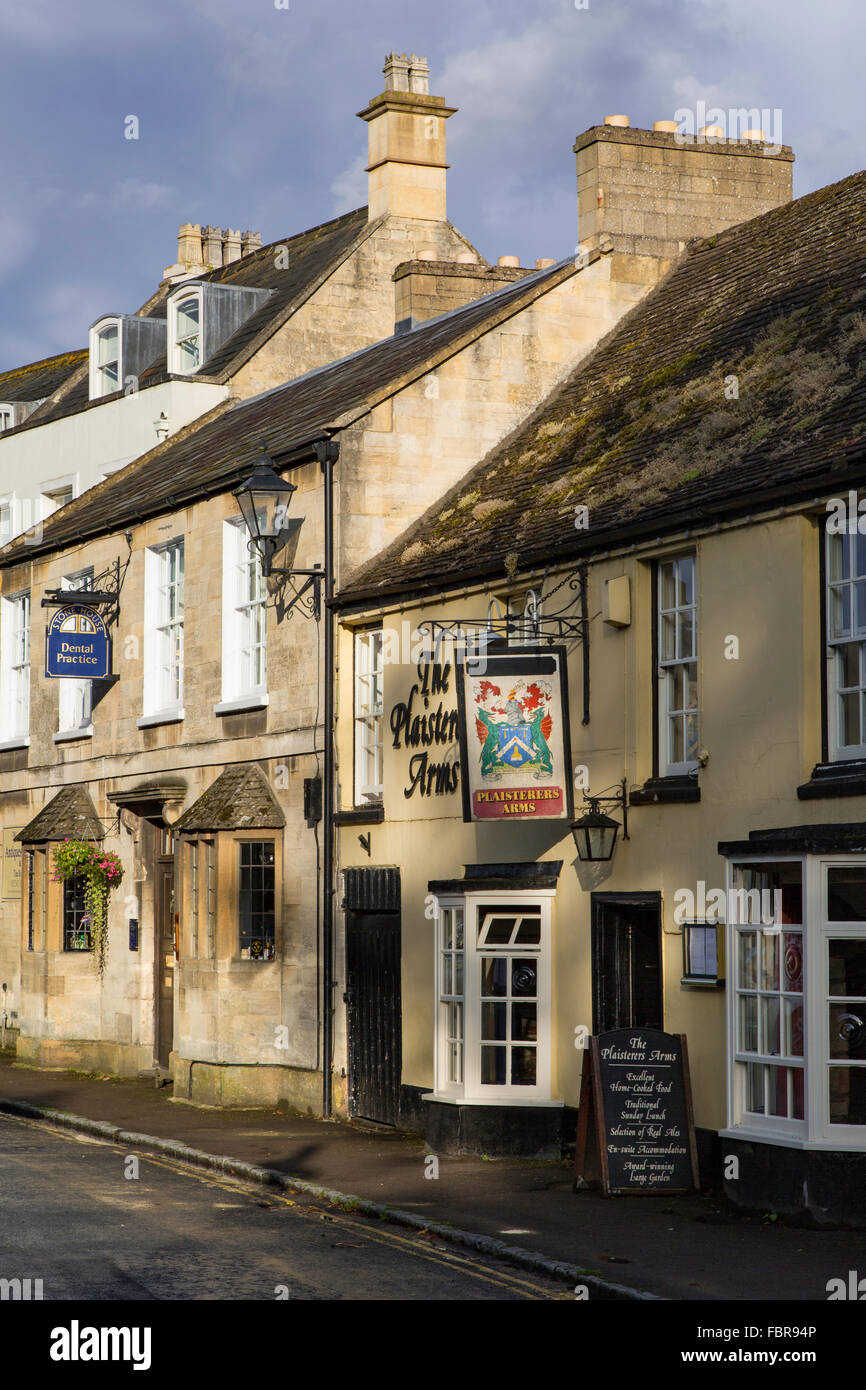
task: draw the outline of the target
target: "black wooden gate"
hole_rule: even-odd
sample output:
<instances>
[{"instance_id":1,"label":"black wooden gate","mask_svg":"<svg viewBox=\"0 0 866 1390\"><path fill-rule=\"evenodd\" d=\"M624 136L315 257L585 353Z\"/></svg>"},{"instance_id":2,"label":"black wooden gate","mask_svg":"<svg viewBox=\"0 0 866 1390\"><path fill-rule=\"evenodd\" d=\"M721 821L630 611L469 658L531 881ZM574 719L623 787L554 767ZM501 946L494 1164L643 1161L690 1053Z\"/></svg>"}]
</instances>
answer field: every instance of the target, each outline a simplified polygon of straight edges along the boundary
<instances>
[{"instance_id":1,"label":"black wooden gate","mask_svg":"<svg viewBox=\"0 0 866 1390\"><path fill-rule=\"evenodd\" d=\"M401 1016L401 927L399 870L347 870L346 875L346 989L350 1103L352 1115L392 1125L398 1122L401 1072L402 1021Z\"/></svg>"}]
</instances>

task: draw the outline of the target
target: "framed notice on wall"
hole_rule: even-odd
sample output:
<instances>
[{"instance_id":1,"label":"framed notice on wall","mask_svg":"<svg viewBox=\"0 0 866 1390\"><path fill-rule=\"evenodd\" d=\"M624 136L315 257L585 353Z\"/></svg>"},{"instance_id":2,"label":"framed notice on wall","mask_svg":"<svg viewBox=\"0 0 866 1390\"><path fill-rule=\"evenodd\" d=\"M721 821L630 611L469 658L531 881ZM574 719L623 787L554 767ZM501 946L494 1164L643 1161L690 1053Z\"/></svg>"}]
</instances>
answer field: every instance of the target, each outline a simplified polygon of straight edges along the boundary
<instances>
[{"instance_id":1,"label":"framed notice on wall","mask_svg":"<svg viewBox=\"0 0 866 1390\"><path fill-rule=\"evenodd\" d=\"M3 855L2 878L2 898L7 899L15 899L20 898L21 890L21 872L22 850L20 843L16 843L15 836L22 827L18 826L4 828L2 834L2 849Z\"/></svg>"},{"instance_id":2,"label":"framed notice on wall","mask_svg":"<svg viewBox=\"0 0 866 1390\"><path fill-rule=\"evenodd\" d=\"M457 662L457 687L462 765L463 815L465 821L504 821L573 818L571 763L565 649L560 647L509 648Z\"/></svg>"}]
</instances>

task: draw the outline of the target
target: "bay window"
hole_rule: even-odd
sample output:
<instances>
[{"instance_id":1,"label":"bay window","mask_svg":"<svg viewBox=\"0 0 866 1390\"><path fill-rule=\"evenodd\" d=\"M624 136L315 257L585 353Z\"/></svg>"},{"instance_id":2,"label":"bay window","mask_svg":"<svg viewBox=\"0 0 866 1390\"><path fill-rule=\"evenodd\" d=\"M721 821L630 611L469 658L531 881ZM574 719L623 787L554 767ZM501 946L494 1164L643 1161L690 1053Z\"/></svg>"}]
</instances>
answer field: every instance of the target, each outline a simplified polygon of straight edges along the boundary
<instances>
[{"instance_id":1,"label":"bay window","mask_svg":"<svg viewBox=\"0 0 866 1390\"><path fill-rule=\"evenodd\" d=\"M275 841L251 841L238 842L238 948L241 959L272 961L275 955Z\"/></svg>"},{"instance_id":2,"label":"bay window","mask_svg":"<svg viewBox=\"0 0 866 1390\"><path fill-rule=\"evenodd\" d=\"M437 921L437 1008L436 1097L498 1103L550 1100L550 898L505 893L492 899L469 895L459 900L441 900Z\"/></svg>"},{"instance_id":3,"label":"bay window","mask_svg":"<svg viewBox=\"0 0 866 1390\"><path fill-rule=\"evenodd\" d=\"M806 1147L866 1150L866 861L842 855L837 861L809 856L802 858L733 863L729 879L728 947L731 983L728 1017L729 1085L729 1135Z\"/></svg>"}]
</instances>

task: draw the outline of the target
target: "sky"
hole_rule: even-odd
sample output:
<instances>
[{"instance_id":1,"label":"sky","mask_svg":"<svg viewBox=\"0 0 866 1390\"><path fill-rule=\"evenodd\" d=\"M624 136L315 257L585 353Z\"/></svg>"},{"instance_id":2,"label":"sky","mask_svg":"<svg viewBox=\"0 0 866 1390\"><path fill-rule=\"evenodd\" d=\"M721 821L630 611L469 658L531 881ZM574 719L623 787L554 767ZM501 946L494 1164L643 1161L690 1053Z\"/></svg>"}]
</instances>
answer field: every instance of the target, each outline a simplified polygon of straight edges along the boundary
<instances>
[{"instance_id":1,"label":"sky","mask_svg":"<svg viewBox=\"0 0 866 1390\"><path fill-rule=\"evenodd\" d=\"M177 254L177 226L187 221L261 231L264 242L279 240L366 203L366 127L355 115L383 88L382 65L390 49L427 56L431 91L459 109L448 124L448 217L489 260L515 253L523 264L568 255L578 242L574 137L611 113L626 113L641 128L696 106L778 110L783 142L795 150L794 191L796 197L864 167L866 7L862 0L493 0L362 0L0 0L0 121L5 132L0 205L0 371L86 344L88 325L105 313L133 312L148 298Z\"/></svg>"}]
</instances>

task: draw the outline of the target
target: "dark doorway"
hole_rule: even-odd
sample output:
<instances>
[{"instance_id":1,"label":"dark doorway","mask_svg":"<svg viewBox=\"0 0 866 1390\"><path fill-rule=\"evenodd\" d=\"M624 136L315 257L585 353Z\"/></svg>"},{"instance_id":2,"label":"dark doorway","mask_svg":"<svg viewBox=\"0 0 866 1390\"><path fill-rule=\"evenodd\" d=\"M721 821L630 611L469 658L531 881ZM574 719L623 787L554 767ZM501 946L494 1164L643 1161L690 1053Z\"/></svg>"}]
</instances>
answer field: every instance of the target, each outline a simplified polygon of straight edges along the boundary
<instances>
[{"instance_id":1,"label":"dark doorway","mask_svg":"<svg viewBox=\"0 0 866 1390\"><path fill-rule=\"evenodd\" d=\"M661 953L661 895L656 893L616 894L592 893L592 912L593 1032L597 1034L628 1027L663 1028Z\"/></svg>"},{"instance_id":2,"label":"dark doorway","mask_svg":"<svg viewBox=\"0 0 866 1390\"><path fill-rule=\"evenodd\" d=\"M346 959L349 1080L351 1114L390 1125L397 1125L401 1071L401 913L349 910L346 915Z\"/></svg>"},{"instance_id":3,"label":"dark doorway","mask_svg":"<svg viewBox=\"0 0 866 1390\"><path fill-rule=\"evenodd\" d=\"M174 894L174 861L171 842L171 832L163 828L155 828L156 847L154 888L155 968L156 997L155 1020L156 1044L155 1053L158 1066L168 1069L173 1043L175 949Z\"/></svg>"}]
</instances>

